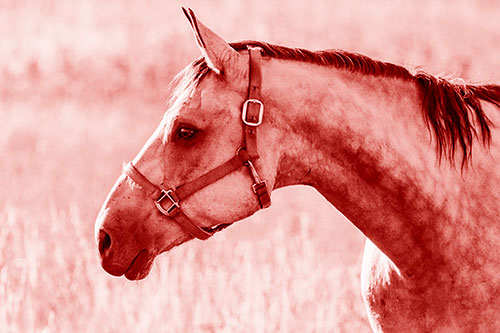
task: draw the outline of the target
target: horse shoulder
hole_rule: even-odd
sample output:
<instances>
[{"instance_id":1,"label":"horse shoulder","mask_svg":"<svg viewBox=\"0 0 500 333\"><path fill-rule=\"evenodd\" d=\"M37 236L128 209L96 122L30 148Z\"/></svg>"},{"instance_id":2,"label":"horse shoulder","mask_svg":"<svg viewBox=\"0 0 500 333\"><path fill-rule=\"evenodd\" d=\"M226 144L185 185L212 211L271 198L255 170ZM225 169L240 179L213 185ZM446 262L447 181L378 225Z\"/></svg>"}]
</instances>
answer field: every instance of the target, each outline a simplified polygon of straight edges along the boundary
<instances>
[{"instance_id":1,"label":"horse shoulder","mask_svg":"<svg viewBox=\"0 0 500 333\"><path fill-rule=\"evenodd\" d=\"M433 287L430 279L423 283L402 274L386 255L379 250L371 241L366 240L361 277L362 293L371 326L375 332L422 332L427 331L440 332L461 331L461 323L454 320L453 308L447 308L448 304L442 290Z\"/></svg>"}]
</instances>

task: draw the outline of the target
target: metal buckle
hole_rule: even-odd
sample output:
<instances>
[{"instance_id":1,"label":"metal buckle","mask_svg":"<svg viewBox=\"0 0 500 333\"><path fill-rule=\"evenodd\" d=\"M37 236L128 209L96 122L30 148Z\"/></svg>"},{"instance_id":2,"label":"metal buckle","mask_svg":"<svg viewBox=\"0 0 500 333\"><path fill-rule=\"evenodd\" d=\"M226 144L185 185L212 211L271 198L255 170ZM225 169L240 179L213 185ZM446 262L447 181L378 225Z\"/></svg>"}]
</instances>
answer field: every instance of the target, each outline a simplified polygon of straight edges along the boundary
<instances>
[{"instance_id":1,"label":"metal buckle","mask_svg":"<svg viewBox=\"0 0 500 333\"><path fill-rule=\"evenodd\" d=\"M260 100L254 99L249 99L245 101L243 105L242 118L243 123L249 126L253 126L254 127L259 126L262 122L263 118L263 114L264 108L263 104ZM246 116L247 118L247 112L248 104L251 103L259 104L259 113L257 122L255 122L247 121Z\"/></svg>"},{"instance_id":2,"label":"metal buckle","mask_svg":"<svg viewBox=\"0 0 500 333\"><path fill-rule=\"evenodd\" d=\"M170 214L174 209L179 208L180 208L179 203L179 202L175 200L172 194L173 192L172 190L164 191L166 190L161 190L161 194L157 200L156 199L155 203L158 209L162 214L166 215L170 215ZM164 208L161 204L161 202L166 198L167 198L171 201L172 205L167 209Z\"/></svg>"},{"instance_id":3,"label":"metal buckle","mask_svg":"<svg viewBox=\"0 0 500 333\"><path fill-rule=\"evenodd\" d=\"M257 194L258 189L262 188L263 187L267 187L267 184L265 180L262 180L261 182L253 184L252 187L254 193Z\"/></svg>"}]
</instances>

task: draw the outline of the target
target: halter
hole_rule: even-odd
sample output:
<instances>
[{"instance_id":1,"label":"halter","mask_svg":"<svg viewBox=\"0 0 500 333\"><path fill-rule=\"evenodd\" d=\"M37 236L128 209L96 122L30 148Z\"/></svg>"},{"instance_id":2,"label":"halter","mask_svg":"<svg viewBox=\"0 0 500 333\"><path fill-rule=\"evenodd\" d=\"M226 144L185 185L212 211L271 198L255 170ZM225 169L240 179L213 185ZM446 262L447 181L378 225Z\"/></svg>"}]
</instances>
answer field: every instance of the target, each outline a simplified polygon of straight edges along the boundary
<instances>
[{"instance_id":1,"label":"halter","mask_svg":"<svg viewBox=\"0 0 500 333\"><path fill-rule=\"evenodd\" d=\"M193 180L169 190L162 189L151 182L130 162L125 165L123 172L146 191L155 202L156 206L161 213L173 219L187 232L194 237L204 240L233 223L221 224L211 228L201 227L195 223L185 215L180 206L181 201L210 184L243 166L247 166L254 181L252 188L257 197L260 208L266 208L270 206L270 197L265 180L262 180L257 172L253 162L259 158L257 147L257 127L262 123L264 110L263 103L259 100L261 81L261 71L260 66L261 48L249 47L249 86L247 99L242 106L242 114L241 118L244 125L244 144L237 151L234 157L208 172Z\"/></svg>"}]
</instances>

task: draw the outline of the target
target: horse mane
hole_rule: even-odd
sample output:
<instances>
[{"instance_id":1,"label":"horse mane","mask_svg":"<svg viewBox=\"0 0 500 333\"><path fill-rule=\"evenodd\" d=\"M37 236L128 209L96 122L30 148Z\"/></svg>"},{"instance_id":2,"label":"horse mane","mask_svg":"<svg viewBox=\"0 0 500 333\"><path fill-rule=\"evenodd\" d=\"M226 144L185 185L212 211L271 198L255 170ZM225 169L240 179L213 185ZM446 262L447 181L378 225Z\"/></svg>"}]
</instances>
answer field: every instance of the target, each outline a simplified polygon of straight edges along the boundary
<instances>
[{"instance_id":1,"label":"horse mane","mask_svg":"<svg viewBox=\"0 0 500 333\"><path fill-rule=\"evenodd\" d=\"M338 69L347 70L367 75L397 78L409 81L415 82L421 94L423 115L429 130L434 134L439 161L444 155L453 165L455 160L455 154L458 148L462 153L462 167L471 159L473 139L480 139L483 145L489 146L491 139L491 122L487 117L481 104L481 100L489 102L500 108L500 85L471 85L456 81L452 81L419 71L414 74L404 67L391 63L374 60L364 55L338 50L329 50L313 51L276 45L263 42L251 40L229 43L237 51L244 51L250 46L261 47L263 55L277 59L301 61L326 66L332 66ZM188 73L183 75L185 82L196 85L210 70L203 58L199 58L188 67Z\"/></svg>"},{"instance_id":2,"label":"horse mane","mask_svg":"<svg viewBox=\"0 0 500 333\"><path fill-rule=\"evenodd\" d=\"M500 108L500 85L472 85L456 83L421 72L416 74L414 78L421 92L424 111L424 117L428 126L431 127L436 138L436 144L439 157L445 155L453 165L456 150L459 145L462 152L462 167L472 159L472 144L475 138L481 139L483 145L489 146L491 142L491 122L483 111L481 100L489 102Z\"/></svg>"}]
</instances>

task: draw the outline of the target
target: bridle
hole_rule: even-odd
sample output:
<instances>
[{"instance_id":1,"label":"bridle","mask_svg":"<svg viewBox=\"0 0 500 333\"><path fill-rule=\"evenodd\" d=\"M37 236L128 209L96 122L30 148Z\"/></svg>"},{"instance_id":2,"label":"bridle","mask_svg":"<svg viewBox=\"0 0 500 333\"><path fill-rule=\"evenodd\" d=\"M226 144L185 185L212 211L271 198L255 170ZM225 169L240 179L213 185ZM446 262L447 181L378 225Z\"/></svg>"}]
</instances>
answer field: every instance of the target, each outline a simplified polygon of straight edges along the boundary
<instances>
[{"instance_id":1,"label":"bridle","mask_svg":"<svg viewBox=\"0 0 500 333\"><path fill-rule=\"evenodd\" d=\"M222 224L209 228L199 226L185 215L180 206L181 201L210 184L243 166L247 166L254 181L252 188L257 197L261 209L270 206L270 195L267 188L266 181L261 179L254 165L254 161L259 158L257 147L257 127L262 123L264 107L260 100L261 74L260 64L261 56L261 49L256 47L248 47L249 55L249 85L247 98L242 107L242 114L241 118L244 126L244 143L237 151L235 156L217 167L193 180L168 190L162 189L151 182L130 162L125 165L123 172L146 191L155 202L156 206L161 213L173 219L187 232L194 237L204 240L233 223Z\"/></svg>"}]
</instances>

